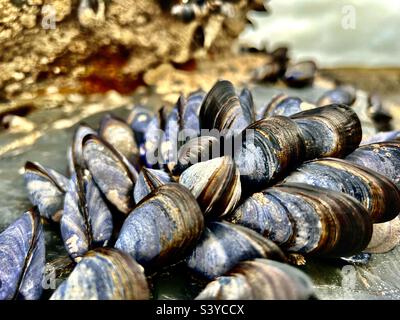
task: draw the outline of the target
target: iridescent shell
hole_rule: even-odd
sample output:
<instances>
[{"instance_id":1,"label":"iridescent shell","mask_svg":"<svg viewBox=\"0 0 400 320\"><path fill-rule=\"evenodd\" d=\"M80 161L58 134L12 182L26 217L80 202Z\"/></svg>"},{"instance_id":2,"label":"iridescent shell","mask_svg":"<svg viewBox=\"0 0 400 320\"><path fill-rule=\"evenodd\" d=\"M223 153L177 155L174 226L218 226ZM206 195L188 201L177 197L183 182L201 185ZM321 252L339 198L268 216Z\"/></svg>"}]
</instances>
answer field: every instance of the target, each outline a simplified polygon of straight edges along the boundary
<instances>
[{"instance_id":1,"label":"iridescent shell","mask_svg":"<svg viewBox=\"0 0 400 320\"><path fill-rule=\"evenodd\" d=\"M128 255L115 249L108 249L102 248L88 252L78 264L68 278L57 289L50 298L52 300L142 300L149 299L150 294L147 282L144 273L144 269Z\"/></svg>"},{"instance_id":2,"label":"iridescent shell","mask_svg":"<svg viewBox=\"0 0 400 320\"><path fill-rule=\"evenodd\" d=\"M309 186L304 184L282 184L254 194L243 203L228 219L232 222L246 226L258 232L278 244L281 248L290 252L311 255L320 255L337 257L354 255L365 249L371 239L372 229L372 221L367 211L357 200L343 193Z\"/></svg>"},{"instance_id":3,"label":"iridescent shell","mask_svg":"<svg viewBox=\"0 0 400 320\"><path fill-rule=\"evenodd\" d=\"M40 214L45 218L57 222L61 219L63 208L65 194L68 183L68 179L61 174L54 170L43 166L38 163L28 161L25 165L24 180L26 189L28 193L28 196L32 204L38 207Z\"/></svg>"},{"instance_id":4,"label":"iridescent shell","mask_svg":"<svg viewBox=\"0 0 400 320\"><path fill-rule=\"evenodd\" d=\"M285 256L276 244L264 238L253 230L237 225L222 221L220 222L209 222L206 227L201 239L187 260L188 267L198 274L209 279L213 279L224 274L229 271L241 261L257 258L266 258L286 262Z\"/></svg>"},{"instance_id":5,"label":"iridescent shell","mask_svg":"<svg viewBox=\"0 0 400 320\"><path fill-rule=\"evenodd\" d=\"M42 285L45 263L45 243L43 229L38 211L31 209L25 213L5 230L0 235L0 300L22 299L27 300L38 300L41 296L43 289Z\"/></svg>"},{"instance_id":6,"label":"iridescent shell","mask_svg":"<svg viewBox=\"0 0 400 320\"><path fill-rule=\"evenodd\" d=\"M304 300L314 297L314 292L313 285L310 279L306 274L299 270L286 264L270 260L262 259L254 259L256 260L241 262L228 273L224 276L220 277L208 284L205 288L196 298L196 300Z\"/></svg>"},{"instance_id":7,"label":"iridescent shell","mask_svg":"<svg viewBox=\"0 0 400 320\"><path fill-rule=\"evenodd\" d=\"M126 219L123 225L117 241L114 247L132 255L135 260L144 265L161 265L172 262L176 262L186 254L188 249L195 245L204 229L204 218L196 200L188 189L176 183L173 183L161 186L146 197L139 203Z\"/></svg>"},{"instance_id":8,"label":"iridescent shell","mask_svg":"<svg viewBox=\"0 0 400 320\"><path fill-rule=\"evenodd\" d=\"M379 223L389 221L396 217L400 211L400 194L399 190L393 182L378 173L367 168L344 160L331 158L316 160L305 163L292 172L284 181L288 183L303 183L328 189L346 193L359 200L368 211L374 223Z\"/></svg>"}]
</instances>

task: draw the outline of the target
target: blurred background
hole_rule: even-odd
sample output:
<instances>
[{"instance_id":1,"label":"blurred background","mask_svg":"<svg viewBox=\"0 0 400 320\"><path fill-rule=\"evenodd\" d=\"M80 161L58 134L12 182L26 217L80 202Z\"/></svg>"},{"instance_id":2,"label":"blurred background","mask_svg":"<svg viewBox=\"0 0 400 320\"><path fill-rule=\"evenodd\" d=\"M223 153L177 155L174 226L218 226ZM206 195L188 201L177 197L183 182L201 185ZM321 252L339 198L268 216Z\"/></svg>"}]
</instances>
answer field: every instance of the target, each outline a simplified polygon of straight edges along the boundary
<instances>
[{"instance_id":1,"label":"blurred background","mask_svg":"<svg viewBox=\"0 0 400 320\"><path fill-rule=\"evenodd\" d=\"M240 37L241 43L250 43L261 49L266 44L267 48L271 48L281 45L289 45L294 59L314 58L321 67L400 67L400 2L395 0L339 0L335 1L325 0L287 0L283 1L269 1L270 14L258 13L248 13L257 28L247 27Z\"/></svg>"}]
</instances>

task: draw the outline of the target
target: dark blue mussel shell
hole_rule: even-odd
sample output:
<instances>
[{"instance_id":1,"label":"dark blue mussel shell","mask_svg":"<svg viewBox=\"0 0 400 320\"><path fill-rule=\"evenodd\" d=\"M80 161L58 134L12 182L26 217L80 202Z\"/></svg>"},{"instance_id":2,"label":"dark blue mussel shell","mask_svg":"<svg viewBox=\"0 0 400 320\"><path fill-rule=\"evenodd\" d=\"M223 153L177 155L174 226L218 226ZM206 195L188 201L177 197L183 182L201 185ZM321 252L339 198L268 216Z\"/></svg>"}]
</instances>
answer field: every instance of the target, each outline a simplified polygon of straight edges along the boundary
<instances>
[{"instance_id":1,"label":"dark blue mussel shell","mask_svg":"<svg viewBox=\"0 0 400 320\"><path fill-rule=\"evenodd\" d=\"M39 213L36 209L31 209L25 213L0 234L0 300L22 299L27 300L36 300L40 298L43 290L42 285L45 263L45 246L44 235Z\"/></svg>"},{"instance_id":2,"label":"dark blue mussel shell","mask_svg":"<svg viewBox=\"0 0 400 320\"><path fill-rule=\"evenodd\" d=\"M285 256L278 246L271 241L263 237L256 232L248 228L226 222L209 222L206 227L201 239L187 260L188 267L205 278L213 279L224 274L230 270L241 261L257 258L267 258L282 261L286 261Z\"/></svg>"},{"instance_id":3,"label":"dark blue mussel shell","mask_svg":"<svg viewBox=\"0 0 400 320\"><path fill-rule=\"evenodd\" d=\"M62 215L64 197L68 183L68 179L56 171L45 167L35 162L31 162L27 161L25 165L24 180L26 189L28 193L28 196L32 204L38 207L40 214L45 218L57 222L59 221Z\"/></svg>"}]
</instances>

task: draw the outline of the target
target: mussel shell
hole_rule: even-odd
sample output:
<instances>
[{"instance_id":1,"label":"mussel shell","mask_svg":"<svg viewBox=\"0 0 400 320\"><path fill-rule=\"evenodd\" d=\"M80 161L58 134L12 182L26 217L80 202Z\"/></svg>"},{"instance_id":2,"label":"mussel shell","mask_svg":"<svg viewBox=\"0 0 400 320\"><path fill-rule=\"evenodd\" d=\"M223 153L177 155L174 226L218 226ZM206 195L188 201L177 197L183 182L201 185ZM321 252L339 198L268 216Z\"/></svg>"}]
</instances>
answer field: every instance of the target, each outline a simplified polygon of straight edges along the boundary
<instances>
[{"instance_id":1,"label":"mussel shell","mask_svg":"<svg viewBox=\"0 0 400 320\"><path fill-rule=\"evenodd\" d=\"M261 81L270 82L276 82L279 78L279 77L282 72L282 65L277 62L273 60L269 61L265 64L257 68L252 72L251 76L252 80L258 81L263 82Z\"/></svg>"},{"instance_id":2,"label":"mussel shell","mask_svg":"<svg viewBox=\"0 0 400 320\"><path fill-rule=\"evenodd\" d=\"M144 150L145 152L143 161L147 167L154 167L158 166L161 161L162 164L162 156L160 150L160 146L164 137L164 133L166 118L166 112L164 107L161 107L156 113L152 119L148 124L147 129L145 133L145 141Z\"/></svg>"},{"instance_id":3,"label":"mussel shell","mask_svg":"<svg viewBox=\"0 0 400 320\"><path fill-rule=\"evenodd\" d=\"M375 125L379 131L389 130L391 129L391 125L390 123L392 119L392 116L389 111L386 110L380 98L377 94L372 94L368 96L368 107L367 111L369 116L373 120Z\"/></svg>"},{"instance_id":4,"label":"mussel shell","mask_svg":"<svg viewBox=\"0 0 400 320\"><path fill-rule=\"evenodd\" d=\"M188 188L196 198L205 216L222 217L229 213L236 205L240 199L241 193L240 174L232 158L228 156L225 156L198 163L190 167L182 173L178 182Z\"/></svg>"},{"instance_id":5,"label":"mussel shell","mask_svg":"<svg viewBox=\"0 0 400 320\"><path fill-rule=\"evenodd\" d=\"M388 222L378 224L374 224L373 228L373 232L371 240L364 252L371 253L385 253L390 251L396 247L400 244L400 218L398 217Z\"/></svg>"},{"instance_id":6,"label":"mussel shell","mask_svg":"<svg viewBox=\"0 0 400 320\"><path fill-rule=\"evenodd\" d=\"M396 130L394 131L380 132L366 139L363 139L362 143L361 144L363 145L375 143L388 141L395 140L400 141L400 130Z\"/></svg>"},{"instance_id":7,"label":"mussel shell","mask_svg":"<svg viewBox=\"0 0 400 320\"><path fill-rule=\"evenodd\" d=\"M242 134L242 146L235 155L235 161L240 172L243 189L249 190L258 190L268 185L271 181L275 180L294 166L302 162L304 155L304 143L302 138L300 129L294 121L286 117L276 116L257 121L250 125Z\"/></svg>"},{"instance_id":8,"label":"mussel shell","mask_svg":"<svg viewBox=\"0 0 400 320\"><path fill-rule=\"evenodd\" d=\"M106 142L101 140L99 137L92 135L86 135L83 141L83 154L86 165L97 185L109 202L113 204L120 212L127 214L132 210L134 205L133 194L133 188L138 176L136 171L126 158Z\"/></svg>"},{"instance_id":9,"label":"mussel shell","mask_svg":"<svg viewBox=\"0 0 400 320\"><path fill-rule=\"evenodd\" d=\"M160 265L173 261L176 261L184 255L188 249L196 243L204 229L204 218L200 208L196 200L188 189L178 184L174 183L161 186L146 197L139 203L127 218L124 223L117 241L115 247L130 254L135 260L142 264L151 266Z\"/></svg>"},{"instance_id":10,"label":"mussel shell","mask_svg":"<svg viewBox=\"0 0 400 320\"><path fill-rule=\"evenodd\" d=\"M199 118L200 108L206 94L203 90L198 90L191 93L187 98L183 114L183 119L184 129L188 129L200 133L200 122Z\"/></svg>"},{"instance_id":11,"label":"mussel shell","mask_svg":"<svg viewBox=\"0 0 400 320\"><path fill-rule=\"evenodd\" d=\"M312 61L303 61L295 64L289 65L286 69L286 71L283 76L282 79L287 85L291 87L300 88L312 85L314 81L315 75L317 68L316 64Z\"/></svg>"},{"instance_id":12,"label":"mussel shell","mask_svg":"<svg viewBox=\"0 0 400 320\"><path fill-rule=\"evenodd\" d=\"M88 252L69 276L57 289L50 298L52 300L142 300L149 299L150 294L143 268L128 255L115 249L109 249L101 248Z\"/></svg>"},{"instance_id":13,"label":"mussel shell","mask_svg":"<svg viewBox=\"0 0 400 320\"><path fill-rule=\"evenodd\" d=\"M139 105L135 105L129 115L128 114L127 122L130 126L134 134L136 142L138 146L143 146L145 142L145 133L147 130L150 123L154 117L154 113L149 109L145 107Z\"/></svg>"},{"instance_id":14,"label":"mussel shell","mask_svg":"<svg viewBox=\"0 0 400 320\"><path fill-rule=\"evenodd\" d=\"M216 129L220 131L227 131L227 135L231 135L246 128L254 119L254 111L248 109L250 105L246 104L242 105L239 98L236 94L234 86L229 81L223 80L217 82L205 97L201 106L199 115L201 128L204 129Z\"/></svg>"},{"instance_id":15,"label":"mussel shell","mask_svg":"<svg viewBox=\"0 0 400 320\"><path fill-rule=\"evenodd\" d=\"M204 277L213 279L224 274L232 269L235 265L241 261L257 258L266 258L286 262L285 256L278 246L272 242L264 238L253 230L226 222L209 222L206 227L201 239L187 260L187 264L189 268Z\"/></svg>"},{"instance_id":16,"label":"mussel shell","mask_svg":"<svg viewBox=\"0 0 400 320\"><path fill-rule=\"evenodd\" d=\"M251 122L255 122L255 109L253 96L251 91L247 88L243 88L239 96L240 103L241 105L246 118L251 120Z\"/></svg>"},{"instance_id":17,"label":"mussel shell","mask_svg":"<svg viewBox=\"0 0 400 320\"><path fill-rule=\"evenodd\" d=\"M390 221L398 215L400 211L400 194L399 190L393 182L378 173L367 168L344 160L331 158L328 158L306 162L290 174L284 181L288 183L303 183L328 189L346 193L360 201L370 214L372 221L375 223Z\"/></svg>"},{"instance_id":18,"label":"mussel shell","mask_svg":"<svg viewBox=\"0 0 400 320\"><path fill-rule=\"evenodd\" d=\"M25 165L24 180L29 199L33 205L37 206L42 216L53 221L58 222L62 215L64 197L68 183L68 179L56 171L45 167L35 162L31 162L27 161Z\"/></svg>"},{"instance_id":19,"label":"mussel shell","mask_svg":"<svg viewBox=\"0 0 400 320\"><path fill-rule=\"evenodd\" d=\"M36 209L31 209L25 213L0 234L0 300L22 299L27 300L36 300L40 298L43 290L42 286L42 282L45 264L45 246L43 228L40 220L40 216Z\"/></svg>"},{"instance_id":20,"label":"mussel shell","mask_svg":"<svg viewBox=\"0 0 400 320\"><path fill-rule=\"evenodd\" d=\"M370 241L372 232L372 222L368 213L358 201L342 193L313 187L303 184L282 184L255 194L244 202L229 218L230 221L246 226L253 229L278 244L287 251L298 253L339 257L344 256L350 256L361 252Z\"/></svg>"},{"instance_id":21,"label":"mussel shell","mask_svg":"<svg viewBox=\"0 0 400 320\"><path fill-rule=\"evenodd\" d=\"M72 176L65 198L64 205L64 213L60 223L61 233L66 249L69 254L75 261L79 261L84 254L91 249L107 245L112 235L113 229L113 220L112 215L90 173L86 171L84 173Z\"/></svg>"},{"instance_id":22,"label":"mussel shell","mask_svg":"<svg viewBox=\"0 0 400 320\"><path fill-rule=\"evenodd\" d=\"M360 165L377 172L382 175L383 175L396 184L400 191L400 140L398 141L393 141L383 142L366 145L361 146L345 158L346 160Z\"/></svg>"},{"instance_id":23,"label":"mussel shell","mask_svg":"<svg viewBox=\"0 0 400 320\"><path fill-rule=\"evenodd\" d=\"M190 140L182 146L179 150L178 155L178 159L176 164L171 171L174 176L179 175L188 168L192 165L198 163L202 161L206 161L221 156L221 148L219 140L217 138L210 136L200 136Z\"/></svg>"},{"instance_id":24,"label":"mussel shell","mask_svg":"<svg viewBox=\"0 0 400 320\"><path fill-rule=\"evenodd\" d=\"M317 103L318 106L323 106L331 104L343 104L348 106L352 106L354 103L356 99L356 91L353 87L349 86L340 86L336 88L331 90L326 91L318 100Z\"/></svg>"},{"instance_id":25,"label":"mussel shell","mask_svg":"<svg viewBox=\"0 0 400 320\"><path fill-rule=\"evenodd\" d=\"M162 185L173 182L173 180L170 175L166 172L162 170L153 169L147 168L142 168L137 181L134 188L134 198L136 203L138 203L146 196L155 190Z\"/></svg>"},{"instance_id":26,"label":"mussel shell","mask_svg":"<svg viewBox=\"0 0 400 320\"><path fill-rule=\"evenodd\" d=\"M266 118L266 117L278 115L285 116L289 116L303 111L313 109L317 107L310 103L305 102L301 99L297 97L289 96L283 94L279 94L272 98L272 99L265 108L264 113L262 118Z\"/></svg>"},{"instance_id":27,"label":"mussel shell","mask_svg":"<svg viewBox=\"0 0 400 320\"><path fill-rule=\"evenodd\" d=\"M68 167L70 175L72 175L75 169L75 165L79 165L81 167L85 167L82 151L82 145L83 139L86 135L91 134L95 135L98 133L85 123L80 123L75 130L73 137L72 146L68 148L67 158L68 160Z\"/></svg>"},{"instance_id":28,"label":"mussel shell","mask_svg":"<svg viewBox=\"0 0 400 320\"><path fill-rule=\"evenodd\" d=\"M99 130L99 135L102 139L110 144L135 166L136 170L140 168L140 164L139 156L140 158L139 148L137 144L135 139L134 134L130 126L124 121L116 117L109 114L107 114L102 118Z\"/></svg>"},{"instance_id":29,"label":"mussel shell","mask_svg":"<svg viewBox=\"0 0 400 320\"><path fill-rule=\"evenodd\" d=\"M256 259L251 261L245 261L240 263L225 276L220 277L208 284L204 290L195 298L198 300L302 300L309 299L314 296L314 291L312 282L306 274L299 270L286 264L270 260L262 259Z\"/></svg>"},{"instance_id":30,"label":"mussel shell","mask_svg":"<svg viewBox=\"0 0 400 320\"><path fill-rule=\"evenodd\" d=\"M301 112L296 114L291 117L300 127L306 148L306 158L311 159L323 157L343 157L358 147L362 137L362 132L361 123L355 112L350 108L344 105L333 104L327 106Z\"/></svg>"}]
</instances>

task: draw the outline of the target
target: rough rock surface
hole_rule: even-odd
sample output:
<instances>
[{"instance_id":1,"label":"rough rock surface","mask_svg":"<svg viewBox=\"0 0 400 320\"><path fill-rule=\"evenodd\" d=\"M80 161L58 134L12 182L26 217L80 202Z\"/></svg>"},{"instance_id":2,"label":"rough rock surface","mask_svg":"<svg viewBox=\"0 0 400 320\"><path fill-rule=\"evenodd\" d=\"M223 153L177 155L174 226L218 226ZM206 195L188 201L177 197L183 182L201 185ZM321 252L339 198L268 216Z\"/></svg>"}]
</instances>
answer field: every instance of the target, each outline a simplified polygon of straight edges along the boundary
<instances>
[{"instance_id":1,"label":"rough rock surface","mask_svg":"<svg viewBox=\"0 0 400 320\"><path fill-rule=\"evenodd\" d=\"M162 9L159 0L100 0L96 1L80 0L0 0L0 96L10 96L28 88L39 80L63 77L76 79L95 77L95 80L116 81L122 88L126 82L133 86L132 81L145 71L163 63L183 64L195 57L201 57L207 53L216 54L224 52L243 29L246 22L246 14L250 7L251 0L240 0L234 3L232 15L227 16L214 14L185 24L171 15L169 10ZM98 3L95 9L89 7L82 9L86 3Z\"/></svg>"}]
</instances>

